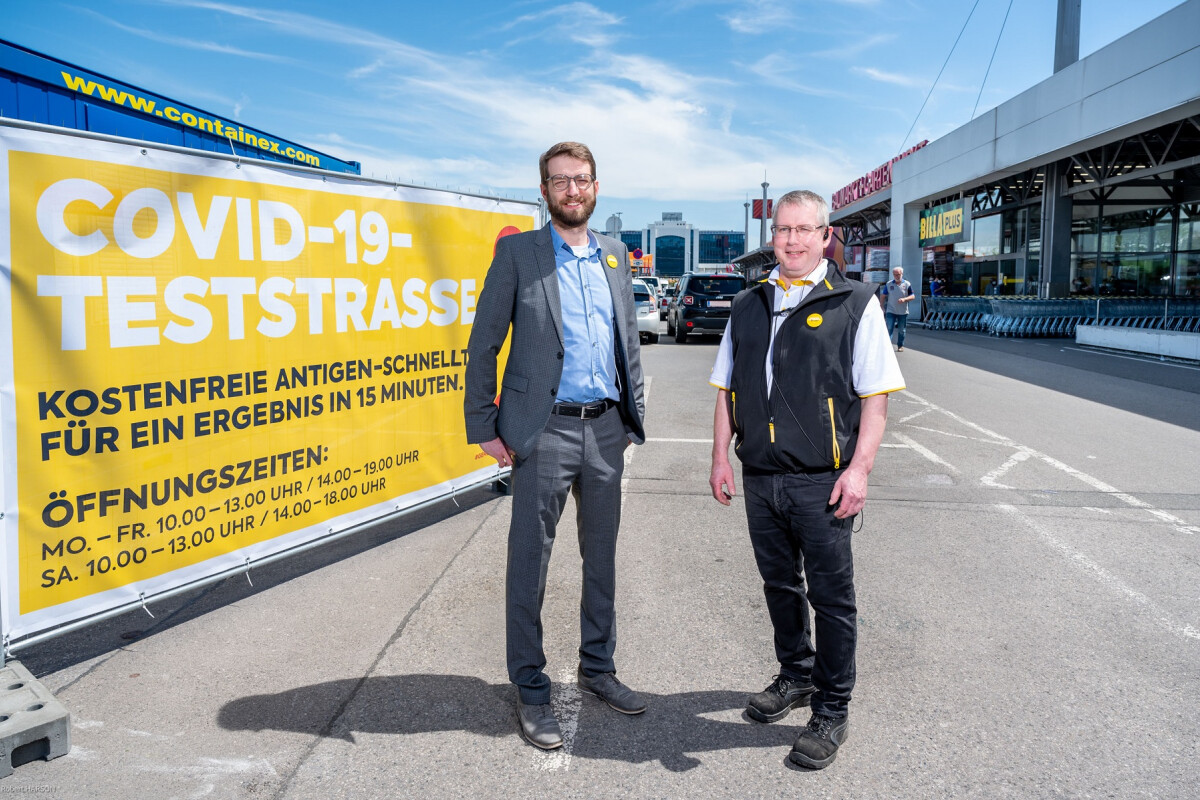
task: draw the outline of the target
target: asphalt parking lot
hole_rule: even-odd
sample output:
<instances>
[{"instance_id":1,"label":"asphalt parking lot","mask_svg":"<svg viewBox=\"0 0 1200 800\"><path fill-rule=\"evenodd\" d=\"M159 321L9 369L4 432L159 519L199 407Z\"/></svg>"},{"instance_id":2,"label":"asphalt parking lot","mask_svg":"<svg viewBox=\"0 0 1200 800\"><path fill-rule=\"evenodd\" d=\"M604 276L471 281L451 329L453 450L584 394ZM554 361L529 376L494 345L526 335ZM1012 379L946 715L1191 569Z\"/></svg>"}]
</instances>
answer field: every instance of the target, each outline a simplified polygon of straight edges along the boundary
<instances>
[{"instance_id":1,"label":"asphalt parking lot","mask_svg":"<svg viewBox=\"0 0 1200 800\"><path fill-rule=\"evenodd\" d=\"M567 746L544 754L519 739L504 666L503 575L510 498L482 489L328 547L170 601L147 615L135 612L17 654L72 713L73 750L62 759L25 764L0 782L0 793L112 800L128 798L681 797L974 798L1193 798L1200 769L1200 538L1200 369L1080 350L1068 342L1002 340L910 328L902 363L908 389L891 398L888 428L855 544L860 636L850 736L833 766L818 773L792 768L785 759L805 712L768 727L743 716L745 694L762 689L773 676L771 633L738 499L727 509L710 498L707 485L714 390L707 384L717 338L645 346L648 444L629 450L619 560L617 664L621 679L646 695L649 711L626 718L575 688L579 579L572 507L563 516L545 604L546 650Z\"/></svg>"}]
</instances>

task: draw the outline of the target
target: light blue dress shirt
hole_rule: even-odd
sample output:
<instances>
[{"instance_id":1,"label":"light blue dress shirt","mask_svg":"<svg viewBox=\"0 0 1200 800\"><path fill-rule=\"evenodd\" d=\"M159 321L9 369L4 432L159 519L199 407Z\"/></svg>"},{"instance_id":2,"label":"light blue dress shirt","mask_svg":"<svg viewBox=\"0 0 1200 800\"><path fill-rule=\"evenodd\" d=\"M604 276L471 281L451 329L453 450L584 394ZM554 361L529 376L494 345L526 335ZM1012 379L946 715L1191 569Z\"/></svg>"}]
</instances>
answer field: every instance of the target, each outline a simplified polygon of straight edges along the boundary
<instances>
[{"instance_id":1,"label":"light blue dress shirt","mask_svg":"<svg viewBox=\"0 0 1200 800\"><path fill-rule=\"evenodd\" d=\"M565 353L562 375L556 397L559 403L590 403L607 398L619 400L616 378L614 305L595 236L589 231L584 255L578 256L551 225L551 233L555 256L560 299Z\"/></svg>"}]
</instances>

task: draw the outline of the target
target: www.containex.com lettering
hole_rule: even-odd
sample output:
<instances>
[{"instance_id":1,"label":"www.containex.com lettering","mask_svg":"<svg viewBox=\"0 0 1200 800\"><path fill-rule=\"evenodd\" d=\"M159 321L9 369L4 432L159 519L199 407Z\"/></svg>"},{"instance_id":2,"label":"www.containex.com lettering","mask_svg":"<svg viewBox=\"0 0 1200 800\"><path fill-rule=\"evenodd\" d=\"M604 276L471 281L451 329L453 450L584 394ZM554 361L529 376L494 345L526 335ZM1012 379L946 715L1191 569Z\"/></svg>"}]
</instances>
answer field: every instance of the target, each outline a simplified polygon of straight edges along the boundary
<instances>
[{"instance_id":1,"label":"www.containex.com lettering","mask_svg":"<svg viewBox=\"0 0 1200 800\"><path fill-rule=\"evenodd\" d=\"M268 137L245 131L242 126L216 119L209 118L168 105L160 108L157 101L66 72L60 73L67 88L90 97L95 97L149 115L159 117L219 136L315 167L321 167L321 161L318 156L281 143Z\"/></svg>"}]
</instances>

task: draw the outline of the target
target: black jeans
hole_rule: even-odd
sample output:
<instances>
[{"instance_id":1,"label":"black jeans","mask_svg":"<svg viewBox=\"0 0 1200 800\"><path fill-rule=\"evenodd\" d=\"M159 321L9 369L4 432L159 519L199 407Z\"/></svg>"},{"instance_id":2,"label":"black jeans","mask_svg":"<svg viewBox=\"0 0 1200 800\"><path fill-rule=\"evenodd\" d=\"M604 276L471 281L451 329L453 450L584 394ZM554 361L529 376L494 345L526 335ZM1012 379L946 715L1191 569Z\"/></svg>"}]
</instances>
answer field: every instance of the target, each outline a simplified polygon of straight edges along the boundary
<instances>
[{"instance_id":1,"label":"black jeans","mask_svg":"<svg viewBox=\"0 0 1200 800\"><path fill-rule=\"evenodd\" d=\"M774 629L775 650L784 676L812 680L817 690L812 698L812 711L836 717L845 716L855 680L856 612L851 541L853 519L837 519L827 501L839 473L759 475L742 472L750 538L764 586L765 599ZM813 648L808 605L814 610L817 648Z\"/></svg>"}]
</instances>

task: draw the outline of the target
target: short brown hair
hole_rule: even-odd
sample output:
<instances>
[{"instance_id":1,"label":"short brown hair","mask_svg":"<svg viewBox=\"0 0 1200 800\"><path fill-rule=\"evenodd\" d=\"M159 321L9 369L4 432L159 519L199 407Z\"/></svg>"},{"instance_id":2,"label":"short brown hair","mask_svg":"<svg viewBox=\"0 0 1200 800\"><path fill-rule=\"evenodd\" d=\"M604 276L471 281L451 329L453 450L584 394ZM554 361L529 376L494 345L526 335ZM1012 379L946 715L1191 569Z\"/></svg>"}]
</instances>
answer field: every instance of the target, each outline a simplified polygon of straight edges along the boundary
<instances>
[{"instance_id":1,"label":"short brown hair","mask_svg":"<svg viewBox=\"0 0 1200 800\"><path fill-rule=\"evenodd\" d=\"M597 178L595 160L589 148L581 143L568 141L558 143L554 145L541 155L539 163L541 182L545 183L549 178L548 165L549 160L560 155L565 155L588 162L593 179Z\"/></svg>"}]
</instances>

